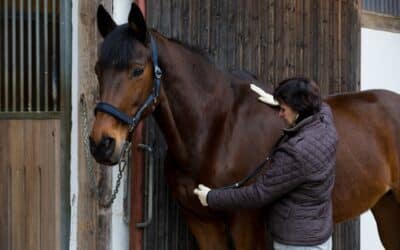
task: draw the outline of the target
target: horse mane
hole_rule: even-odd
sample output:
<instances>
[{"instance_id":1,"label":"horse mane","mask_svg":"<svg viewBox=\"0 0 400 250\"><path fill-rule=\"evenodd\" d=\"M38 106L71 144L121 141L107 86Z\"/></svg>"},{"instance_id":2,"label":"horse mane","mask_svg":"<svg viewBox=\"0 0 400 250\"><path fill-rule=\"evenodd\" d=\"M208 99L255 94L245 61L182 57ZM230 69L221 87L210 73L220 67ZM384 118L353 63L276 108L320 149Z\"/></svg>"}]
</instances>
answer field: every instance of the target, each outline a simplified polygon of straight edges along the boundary
<instances>
[{"instance_id":1,"label":"horse mane","mask_svg":"<svg viewBox=\"0 0 400 250\"><path fill-rule=\"evenodd\" d=\"M210 55L207 49L197 46L189 44L186 42L182 41L177 38L168 38L168 40L175 43L180 45L185 48L193 52L202 56L208 62L212 64L214 64L214 62L210 56Z\"/></svg>"}]
</instances>

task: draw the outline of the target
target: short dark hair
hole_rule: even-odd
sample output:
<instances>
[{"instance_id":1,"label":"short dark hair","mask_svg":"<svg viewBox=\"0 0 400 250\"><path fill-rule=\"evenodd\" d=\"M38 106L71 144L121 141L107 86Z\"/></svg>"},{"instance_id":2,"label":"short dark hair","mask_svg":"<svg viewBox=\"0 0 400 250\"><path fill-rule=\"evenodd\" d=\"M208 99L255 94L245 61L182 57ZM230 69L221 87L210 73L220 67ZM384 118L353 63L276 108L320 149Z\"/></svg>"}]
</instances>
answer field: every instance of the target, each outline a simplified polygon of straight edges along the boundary
<instances>
[{"instance_id":1,"label":"short dark hair","mask_svg":"<svg viewBox=\"0 0 400 250\"><path fill-rule=\"evenodd\" d=\"M294 111L298 112L299 116L297 122L320 111L321 101L321 97L319 92L319 88L316 83L312 80L307 78L301 77L292 78L286 79L279 83L275 89L273 95L278 102L282 102L291 107Z\"/></svg>"}]
</instances>

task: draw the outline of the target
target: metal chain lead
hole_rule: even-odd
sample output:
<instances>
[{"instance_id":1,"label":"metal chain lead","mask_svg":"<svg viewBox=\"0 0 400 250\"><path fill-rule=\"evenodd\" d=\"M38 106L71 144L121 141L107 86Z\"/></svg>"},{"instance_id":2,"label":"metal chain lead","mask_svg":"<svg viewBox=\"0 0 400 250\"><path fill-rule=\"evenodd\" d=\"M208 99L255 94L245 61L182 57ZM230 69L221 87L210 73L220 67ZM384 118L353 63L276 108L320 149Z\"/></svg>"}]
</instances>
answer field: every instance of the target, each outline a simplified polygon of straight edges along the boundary
<instances>
[{"instance_id":1,"label":"metal chain lead","mask_svg":"<svg viewBox=\"0 0 400 250\"><path fill-rule=\"evenodd\" d=\"M129 153L131 146L131 142L125 142L123 146L118 164L119 174L118 172L117 178L116 185L110 199L104 203L101 203L100 198L98 185L96 180L96 176L94 173L94 168L91 156L90 157L89 133L87 111L86 103L83 98L81 98L80 105L81 110L80 114L83 122L83 126L82 135L84 146L86 165L87 165L90 182L91 188L95 195L96 199L98 199L101 206L106 208L110 207L116 198L117 193L119 192L119 188L121 183L122 176L128 162Z\"/></svg>"}]
</instances>

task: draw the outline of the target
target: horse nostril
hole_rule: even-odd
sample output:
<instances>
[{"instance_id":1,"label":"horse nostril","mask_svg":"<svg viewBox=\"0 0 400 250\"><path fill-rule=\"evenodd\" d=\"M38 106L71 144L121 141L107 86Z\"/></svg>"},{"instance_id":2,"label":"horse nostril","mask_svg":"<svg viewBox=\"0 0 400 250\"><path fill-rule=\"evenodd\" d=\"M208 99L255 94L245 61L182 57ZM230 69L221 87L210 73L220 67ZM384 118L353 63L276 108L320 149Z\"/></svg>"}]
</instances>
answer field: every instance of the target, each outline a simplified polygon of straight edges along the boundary
<instances>
[{"instance_id":1,"label":"horse nostril","mask_svg":"<svg viewBox=\"0 0 400 250\"><path fill-rule=\"evenodd\" d=\"M101 141L97 144L95 142L91 137L89 137L90 143L90 148L91 154L95 157L97 161L101 162L110 160L111 157L114 152L115 146L115 139L114 139L110 137L103 137Z\"/></svg>"},{"instance_id":2,"label":"horse nostril","mask_svg":"<svg viewBox=\"0 0 400 250\"><path fill-rule=\"evenodd\" d=\"M104 137L101 141L98 147L103 155L104 158L109 158L113 154L115 145L115 141L113 138L109 137Z\"/></svg>"}]
</instances>

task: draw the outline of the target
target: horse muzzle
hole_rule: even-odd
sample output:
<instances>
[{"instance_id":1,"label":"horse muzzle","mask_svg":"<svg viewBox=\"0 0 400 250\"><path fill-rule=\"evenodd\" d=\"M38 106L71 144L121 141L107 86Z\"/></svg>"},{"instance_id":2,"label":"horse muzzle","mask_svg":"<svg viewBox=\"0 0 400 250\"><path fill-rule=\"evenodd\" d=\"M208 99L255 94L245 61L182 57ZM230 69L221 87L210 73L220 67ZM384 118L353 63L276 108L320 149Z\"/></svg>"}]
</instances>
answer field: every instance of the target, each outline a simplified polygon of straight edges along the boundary
<instances>
[{"instance_id":1,"label":"horse muzzle","mask_svg":"<svg viewBox=\"0 0 400 250\"><path fill-rule=\"evenodd\" d=\"M100 141L101 142L96 143L90 136L90 150L92 155L98 163L106 165L115 165L118 161L118 156L120 155L115 153L116 149L116 142L114 138L108 137L102 137Z\"/></svg>"}]
</instances>

